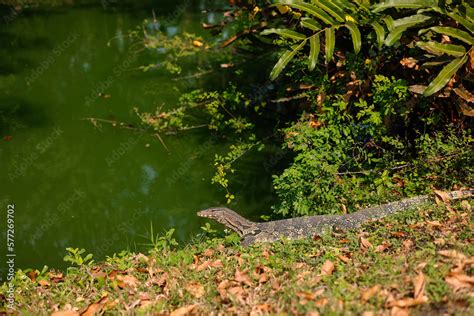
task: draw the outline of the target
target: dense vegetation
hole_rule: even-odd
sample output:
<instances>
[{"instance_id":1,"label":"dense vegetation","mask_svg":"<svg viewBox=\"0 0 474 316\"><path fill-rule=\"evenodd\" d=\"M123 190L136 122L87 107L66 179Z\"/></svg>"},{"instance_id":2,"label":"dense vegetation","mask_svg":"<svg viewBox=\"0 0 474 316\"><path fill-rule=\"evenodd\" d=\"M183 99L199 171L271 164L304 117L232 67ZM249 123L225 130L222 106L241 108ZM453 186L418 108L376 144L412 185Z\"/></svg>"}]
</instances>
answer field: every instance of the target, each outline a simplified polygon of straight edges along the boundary
<instances>
[{"instance_id":1,"label":"dense vegetation","mask_svg":"<svg viewBox=\"0 0 474 316\"><path fill-rule=\"evenodd\" d=\"M358 206L425 192L435 188L446 189L473 184L472 117L472 76L474 56L473 43L473 9L466 1L381 1L372 5L367 1L311 1L284 0L273 3L266 1L236 1L220 25L206 27L217 33L222 29L232 29L236 35L219 44L203 43L201 39L188 38L187 45L194 48L195 53L214 54L218 51L224 60L232 59L232 63L209 65L207 69L234 68L234 84L219 91L195 91L183 95L180 107L170 113L140 114L143 122L157 129L162 125L180 127L187 126L192 110L205 115L209 129L234 141L226 155L215 155L216 176L211 180L223 187L229 204L233 201L232 179L239 176L234 163L248 151L279 143L283 152L275 151L269 170L290 153L294 159L286 169L275 174L273 182L278 199L273 211L278 216L291 216L344 212ZM253 59L272 60L279 58L272 70L268 68L269 77L252 79L251 72L239 66ZM145 34L145 44L158 43L159 34ZM178 52L191 52L180 43ZM179 63L179 58L173 58L173 63Z\"/></svg>"}]
</instances>

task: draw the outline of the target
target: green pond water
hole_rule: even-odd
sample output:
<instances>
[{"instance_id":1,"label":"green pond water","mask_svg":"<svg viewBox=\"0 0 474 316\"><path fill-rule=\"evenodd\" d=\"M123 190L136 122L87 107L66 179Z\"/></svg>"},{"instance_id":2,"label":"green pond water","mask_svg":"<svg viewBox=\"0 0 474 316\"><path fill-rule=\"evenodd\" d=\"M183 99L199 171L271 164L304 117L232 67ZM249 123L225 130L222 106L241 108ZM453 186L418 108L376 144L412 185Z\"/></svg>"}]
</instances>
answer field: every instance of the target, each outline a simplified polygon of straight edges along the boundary
<instances>
[{"instance_id":1,"label":"green pond water","mask_svg":"<svg viewBox=\"0 0 474 316\"><path fill-rule=\"evenodd\" d=\"M85 248L97 261L123 249L144 250L151 223L156 233L176 227L176 238L184 243L197 234L204 221L196 216L196 210L225 203L224 193L209 182L213 172L212 163L215 152L224 152L228 144L216 140L205 129L185 132L175 136L163 136L167 149L152 135L140 134L106 124L96 127L83 118L92 117L139 123L132 107L137 107L142 111L154 111L157 106L172 107L181 93L197 87L208 88L211 81L187 80L174 81L166 72L145 73L135 68L153 61L153 54L146 53L135 55L137 42L126 35L146 18L151 18L153 9L158 20L167 22L161 28L171 36L184 31L205 35L199 26L203 22L211 23L220 20L222 13L212 11L220 2L198 1L130 1L130 5L107 7L98 2L86 4L29 10L0 23L0 215L2 258L6 250L5 240L7 204L15 204L15 250L17 268L50 266L56 268L64 268L65 247ZM232 207L249 216L268 211L272 201L270 175L264 173L264 155L251 153L240 162L238 178L234 188L237 198ZM191 66L180 75L194 74ZM225 77L218 77L216 83L225 84ZM101 92L111 96L107 98L98 97ZM0 264L2 275L7 266Z\"/></svg>"}]
</instances>

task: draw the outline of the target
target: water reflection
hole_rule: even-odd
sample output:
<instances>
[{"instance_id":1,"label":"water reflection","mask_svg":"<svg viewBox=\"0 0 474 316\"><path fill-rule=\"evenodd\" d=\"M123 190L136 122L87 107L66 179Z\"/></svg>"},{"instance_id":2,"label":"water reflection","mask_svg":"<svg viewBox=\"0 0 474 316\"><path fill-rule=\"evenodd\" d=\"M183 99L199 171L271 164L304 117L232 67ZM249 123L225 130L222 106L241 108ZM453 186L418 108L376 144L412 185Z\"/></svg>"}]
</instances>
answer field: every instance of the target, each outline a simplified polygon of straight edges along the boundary
<instances>
[{"instance_id":1,"label":"water reflection","mask_svg":"<svg viewBox=\"0 0 474 316\"><path fill-rule=\"evenodd\" d=\"M198 232L203 222L194 215L199 209L224 203L224 194L210 182L214 153L224 150L228 144L213 140L206 131L164 138L167 149L153 135L139 134L106 125L93 125L83 118L93 117L117 119L121 121L139 123L132 107L154 112L157 105L174 106L181 92L191 89L190 83L205 90L208 83L194 79L187 82L170 80L170 75L164 72L142 73L137 67L154 61L148 54L136 55L136 43L126 35L146 18L150 18L153 7L138 1L104 8L97 5L62 8L49 12L40 10L21 15L3 28L0 37L0 133L12 136L11 140L0 142L0 164L3 169L0 185L0 201L9 201L17 205L17 267L39 267L44 264L61 268L65 247L80 247L96 254L96 260L122 249L139 247L152 222L156 233L175 226L178 239L185 241ZM154 22L149 27L165 27L170 37L182 31L195 32L205 18L197 8L206 9L206 2L159 1L159 6L154 7L159 25ZM267 209L271 200L268 184L261 175L261 161L254 160L238 174L247 181L237 188L240 196L235 206L246 214ZM195 63L182 71L191 73L195 71ZM210 87L216 88L215 82L228 82L218 77ZM56 129L63 131L57 137L51 137ZM7 175L19 173L14 178ZM70 34L77 34L73 41Z\"/></svg>"}]
</instances>

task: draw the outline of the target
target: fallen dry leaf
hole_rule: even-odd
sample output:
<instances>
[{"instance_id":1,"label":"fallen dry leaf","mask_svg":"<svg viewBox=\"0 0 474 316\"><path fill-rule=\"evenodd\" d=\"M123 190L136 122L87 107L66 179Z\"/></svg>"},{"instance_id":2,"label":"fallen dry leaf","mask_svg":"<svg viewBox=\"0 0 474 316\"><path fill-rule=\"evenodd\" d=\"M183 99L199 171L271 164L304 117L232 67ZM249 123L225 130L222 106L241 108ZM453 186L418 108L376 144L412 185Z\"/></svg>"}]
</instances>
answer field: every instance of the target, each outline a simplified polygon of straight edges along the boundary
<instances>
[{"instance_id":1,"label":"fallen dry leaf","mask_svg":"<svg viewBox=\"0 0 474 316\"><path fill-rule=\"evenodd\" d=\"M425 90L427 86L423 85L413 85L409 86L409 91L413 93L419 94L423 94L423 93Z\"/></svg>"},{"instance_id":2,"label":"fallen dry leaf","mask_svg":"<svg viewBox=\"0 0 474 316\"><path fill-rule=\"evenodd\" d=\"M255 315L257 311L258 312L262 313L267 314L271 311L271 305L267 303L262 303L264 304L259 304L255 305L252 311L251 315Z\"/></svg>"},{"instance_id":3,"label":"fallen dry leaf","mask_svg":"<svg viewBox=\"0 0 474 316\"><path fill-rule=\"evenodd\" d=\"M464 87L461 83L457 88L454 89L454 92L460 97L466 101L472 103L474 103L474 95L465 88Z\"/></svg>"},{"instance_id":4,"label":"fallen dry leaf","mask_svg":"<svg viewBox=\"0 0 474 316\"><path fill-rule=\"evenodd\" d=\"M372 244L365 238L361 236L360 238L361 248L363 250L367 250L367 249L372 247Z\"/></svg>"},{"instance_id":5,"label":"fallen dry leaf","mask_svg":"<svg viewBox=\"0 0 474 316\"><path fill-rule=\"evenodd\" d=\"M261 284L266 283L268 280L269 279L266 273L262 273L262 275L261 273L258 279L258 283Z\"/></svg>"},{"instance_id":6,"label":"fallen dry leaf","mask_svg":"<svg viewBox=\"0 0 474 316\"><path fill-rule=\"evenodd\" d=\"M217 288L218 291L222 299L225 299L227 296L227 291L226 291L228 287L229 287L234 283L228 280L224 280L220 282Z\"/></svg>"},{"instance_id":7,"label":"fallen dry leaf","mask_svg":"<svg viewBox=\"0 0 474 316\"><path fill-rule=\"evenodd\" d=\"M205 270L211 266L211 262L208 260L204 262L200 265L196 267L196 271L200 272L201 271Z\"/></svg>"},{"instance_id":8,"label":"fallen dry leaf","mask_svg":"<svg viewBox=\"0 0 474 316\"><path fill-rule=\"evenodd\" d=\"M89 305L86 309L86 310L81 313L81 316L92 316L98 314L102 311L104 304L107 302L108 298L107 296L104 296L97 302Z\"/></svg>"},{"instance_id":9,"label":"fallen dry leaf","mask_svg":"<svg viewBox=\"0 0 474 316\"><path fill-rule=\"evenodd\" d=\"M319 296L324 293L325 289L324 288L320 288L314 292L297 292L296 294L300 299L313 300L314 300Z\"/></svg>"},{"instance_id":10,"label":"fallen dry leaf","mask_svg":"<svg viewBox=\"0 0 474 316\"><path fill-rule=\"evenodd\" d=\"M282 288L281 287L279 281L275 278L273 279L272 280L271 285L273 290L278 291Z\"/></svg>"},{"instance_id":11,"label":"fallen dry leaf","mask_svg":"<svg viewBox=\"0 0 474 316\"><path fill-rule=\"evenodd\" d=\"M200 298L205 295L205 290L203 286L203 285L198 282L191 282L187 284L186 289L190 294L196 298Z\"/></svg>"},{"instance_id":12,"label":"fallen dry leaf","mask_svg":"<svg viewBox=\"0 0 474 316\"><path fill-rule=\"evenodd\" d=\"M408 250L413 247L414 243L412 240L408 239L408 240L403 241L403 245L406 250Z\"/></svg>"},{"instance_id":13,"label":"fallen dry leaf","mask_svg":"<svg viewBox=\"0 0 474 316\"><path fill-rule=\"evenodd\" d=\"M463 274L459 274L459 273L454 274L452 273L445 278L445 280L449 285L453 287L454 291L456 291L467 288L473 288L474 286L474 277Z\"/></svg>"},{"instance_id":14,"label":"fallen dry leaf","mask_svg":"<svg viewBox=\"0 0 474 316\"><path fill-rule=\"evenodd\" d=\"M375 248L375 252L382 252L389 248L390 247L390 243L386 242L388 241L382 241L384 242L380 245L379 245Z\"/></svg>"},{"instance_id":15,"label":"fallen dry leaf","mask_svg":"<svg viewBox=\"0 0 474 316\"><path fill-rule=\"evenodd\" d=\"M146 282L146 286L156 285L156 286L160 287L164 287L166 284L168 277L168 273L164 272L166 273L164 273L158 277L159 276L154 276L149 280Z\"/></svg>"},{"instance_id":16,"label":"fallen dry leaf","mask_svg":"<svg viewBox=\"0 0 474 316\"><path fill-rule=\"evenodd\" d=\"M270 252L268 250L264 250L263 252L262 250L262 255L265 259L269 259L270 255Z\"/></svg>"},{"instance_id":17,"label":"fallen dry leaf","mask_svg":"<svg viewBox=\"0 0 474 316\"><path fill-rule=\"evenodd\" d=\"M463 260L467 258L464 254L461 253L456 251L457 250L440 250L439 252L438 250L438 254L442 255L442 256L451 258L456 259Z\"/></svg>"},{"instance_id":18,"label":"fallen dry leaf","mask_svg":"<svg viewBox=\"0 0 474 316\"><path fill-rule=\"evenodd\" d=\"M118 286L121 288L129 287L135 289L137 286L139 282L134 276L128 275L119 275L117 276Z\"/></svg>"},{"instance_id":19,"label":"fallen dry leaf","mask_svg":"<svg viewBox=\"0 0 474 316\"><path fill-rule=\"evenodd\" d=\"M390 307L397 307L404 308L419 305L426 303L428 300L429 299L425 296L423 296L419 298L408 298L397 300L392 301L387 304L389 308Z\"/></svg>"},{"instance_id":20,"label":"fallen dry leaf","mask_svg":"<svg viewBox=\"0 0 474 316\"><path fill-rule=\"evenodd\" d=\"M223 264L221 260L219 259L218 259L214 261L210 264L211 267L218 268L222 268L223 266Z\"/></svg>"},{"instance_id":21,"label":"fallen dry leaf","mask_svg":"<svg viewBox=\"0 0 474 316\"><path fill-rule=\"evenodd\" d=\"M31 271L27 274L29 278L30 278L33 283L37 282L36 281L36 276L37 278L38 274L37 270L33 270Z\"/></svg>"},{"instance_id":22,"label":"fallen dry leaf","mask_svg":"<svg viewBox=\"0 0 474 316\"><path fill-rule=\"evenodd\" d=\"M62 272L56 273L52 272L49 272L49 277L52 282L57 283L64 281L64 274Z\"/></svg>"},{"instance_id":23,"label":"fallen dry leaf","mask_svg":"<svg viewBox=\"0 0 474 316\"><path fill-rule=\"evenodd\" d=\"M414 285L414 298L417 299L421 298L426 295L425 294L424 295L426 283L426 279L425 275L421 272L420 271L413 281Z\"/></svg>"},{"instance_id":24,"label":"fallen dry leaf","mask_svg":"<svg viewBox=\"0 0 474 316\"><path fill-rule=\"evenodd\" d=\"M79 316L80 314L79 312L71 310L67 310L65 311L60 311L54 312L50 315L53 316Z\"/></svg>"},{"instance_id":25,"label":"fallen dry leaf","mask_svg":"<svg viewBox=\"0 0 474 316\"><path fill-rule=\"evenodd\" d=\"M408 68L414 68L416 65L418 61L415 59L411 57L407 57L409 58L403 58L400 62L401 65Z\"/></svg>"},{"instance_id":26,"label":"fallen dry leaf","mask_svg":"<svg viewBox=\"0 0 474 316\"><path fill-rule=\"evenodd\" d=\"M209 248L209 249L204 250L203 254L205 257L209 257L213 256L214 252L213 250Z\"/></svg>"},{"instance_id":27,"label":"fallen dry leaf","mask_svg":"<svg viewBox=\"0 0 474 316\"><path fill-rule=\"evenodd\" d=\"M409 312L407 308L401 308L397 306L395 306L391 309L390 314L390 316L409 316Z\"/></svg>"},{"instance_id":28,"label":"fallen dry leaf","mask_svg":"<svg viewBox=\"0 0 474 316\"><path fill-rule=\"evenodd\" d=\"M42 287L46 287L50 286L50 284L47 280L43 279L39 280L38 279L38 284L42 286Z\"/></svg>"},{"instance_id":29,"label":"fallen dry leaf","mask_svg":"<svg viewBox=\"0 0 474 316\"><path fill-rule=\"evenodd\" d=\"M474 108L470 107L466 102L461 102L460 105L461 111L465 116L474 117Z\"/></svg>"},{"instance_id":30,"label":"fallen dry leaf","mask_svg":"<svg viewBox=\"0 0 474 316\"><path fill-rule=\"evenodd\" d=\"M366 302L380 291L381 287L380 285L374 285L374 286L368 289L362 291L361 299L365 302Z\"/></svg>"},{"instance_id":31,"label":"fallen dry leaf","mask_svg":"<svg viewBox=\"0 0 474 316\"><path fill-rule=\"evenodd\" d=\"M391 232L391 235L398 238L401 238L406 236L406 233L399 231L395 232Z\"/></svg>"},{"instance_id":32,"label":"fallen dry leaf","mask_svg":"<svg viewBox=\"0 0 474 316\"><path fill-rule=\"evenodd\" d=\"M173 311L168 315L172 316L182 316L187 315L193 311L199 304L191 304L193 305L184 306L177 309Z\"/></svg>"},{"instance_id":33,"label":"fallen dry leaf","mask_svg":"<svg viewBox=\"0 0 474 316\"><path fill-rule=\"evenodd\" d=\"M326 260L321 269L321 275L332 275L333 272L335 267L333 262L329 260Z\"/></svg>"},{"instance_id":34,"label":"fallen dry leaf","mask_svg":"<svg viewBox=\"0 0 474 316\"><path fill-rule=\"evenodd\" d=\"M108 278L112 280L118 275L118 270L113 270L108 274Z\"/></svg>"},{"instance_id":35,"label":"fallen dry leaf","mask_svg":"<svg viewBox=\"0 0 474 316\"><path fill-rule=\"evenodd\" d=\"M253 284L247 274L247 270L240 271L239 269L236 269L234 277L235 281L236 281L251 287Z\"/></svg>"},{"instance_id":36,"label":"fallen dry leaf","mask_svg":"<svg viewBox=\"0 0 474 316\"><path fill-rule=\"evenodd\" d=\"M314 304L319 307L324 307L326 304L327 306L328 300L327 298L323 298L321 299L316 301Z\"/></svg>"},{"instance_id":37,"label":"fallen dry leaf","mask_svg":"<svg viewBox=\"0 0 474 316\"><path fill-rule=\"evenodd\" d=\"M342 255L338 255L338 258L345 263L349 263L350 262L350 258L346 256Z\"/></svg>"},{"instance_id":38,"label":"fallen dry leaf","mask_svg":"<svg viewBox=\"0 0 474 316\"><path fill-rule=\"evenodd\" d=\"M415 269L416 271L420 271L424 269L427 265L427 262L422 262L418 264Z\"/></svg>"}]
</instances>

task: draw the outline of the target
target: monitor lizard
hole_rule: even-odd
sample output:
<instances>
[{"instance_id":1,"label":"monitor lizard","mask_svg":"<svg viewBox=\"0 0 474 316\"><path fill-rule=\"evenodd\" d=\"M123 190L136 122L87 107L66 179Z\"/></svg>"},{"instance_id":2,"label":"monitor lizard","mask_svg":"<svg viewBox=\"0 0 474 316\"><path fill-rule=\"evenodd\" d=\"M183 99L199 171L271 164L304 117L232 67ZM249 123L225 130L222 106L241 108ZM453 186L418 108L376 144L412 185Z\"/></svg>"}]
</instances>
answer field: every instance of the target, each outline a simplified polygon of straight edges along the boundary
<instances>
[{"instance_id":1,"label":"monitor lizard","mask_svg":"<svg viewBox=\"0 0 474 316\"><path fill-rule=\"evenodd\" d=\"M423 195L360 210L351 214L331 215L325 215L307 216L273 221L265 222L255 222L248 220L229 208L223 207L214 207L199 211L198 216L212 219L224 225L234 231L242 238L241 245L249 245L256 242L273 242L279 240L283 237L291 240L300 239L322 234L326 230L331 229L342 230L353 229L368 221L381 218L410 208L427 202L434 199L434 195ZM467 190L447 192L447 197L452 200L467 198L474 196L474 190Z\"/></svg>"}]
</instances>

